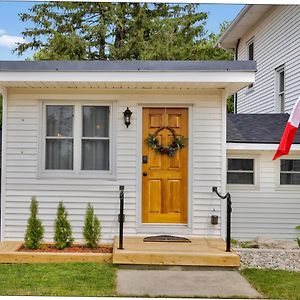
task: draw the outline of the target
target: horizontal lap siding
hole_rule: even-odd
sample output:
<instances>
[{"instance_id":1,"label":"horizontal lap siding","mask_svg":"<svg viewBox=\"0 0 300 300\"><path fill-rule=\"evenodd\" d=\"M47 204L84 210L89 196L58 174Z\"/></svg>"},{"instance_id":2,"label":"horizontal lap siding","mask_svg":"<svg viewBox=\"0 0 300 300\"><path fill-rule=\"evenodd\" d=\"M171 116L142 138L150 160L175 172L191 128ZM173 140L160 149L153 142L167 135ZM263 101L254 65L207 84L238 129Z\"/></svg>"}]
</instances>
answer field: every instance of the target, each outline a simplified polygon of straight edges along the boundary
<instances>
[{"instance_id":1,"label":"horizontal lap siding","mask_svg":"<svg viewBox=\"0 0 300 300\"><path fill-rule=\"evenodd\" d=\"M228 191L231 193L233 206L232 225L232 232L233 238L245 240L254 238L258 236L267 236L279 239L296 239L296 233L295 226L299 225L300 221L300 189L294 186L289 190L280 189L277 184L277 178L279 170L279 161L272 161L273 152L267 151L258 156L259 166L258 187L253 189L232 188L228 187ZM250 151L247 155L251 157ZM232 158L235 155L231 154Z\"/></svg>"},{"instance_id":2,"label":"horizontal lap siding","mask_svg":"<svg viewBox=\"0 0 300 300\"><path fill-rule=\"evenodd\" d=\"M23 240L28 215L31 196L36 196L39 203L39 215L45 226L45 240L52 241L54 230L53 226L58 202L63 200L68 211L71 224L76 241L82 241L82 228L84 220L84 214L88 201L92 204L101 221L103 242L111 242L113 237L118 234L119 192L119 185L125 185L125 207L126 221L124 225L125 234L137 234L138 221L140 195L137 186L137 162L138 140L137 136L138 112L138 102L148 98L143 95L114 95L113 100L118 98L115 118L113 122L116 127L116 180L70 178L38 178L38 169L39 155L38 151L39 117L39 100L44 98L51 99L72 99L72 93L48 93L46 97L43 93L33 91L24 94L17 92L9 94L7 128L7 143L6 147L7 155L6 168L7 166L5 199L5 225L4 240ZM192 187L192 229L187 229L188 233L203 235L220 235L220 227L210 225L210 216L213 208L220 212L220 202L211 195L211 185L221 186L221 131L222 126L221 105L221 96L185 96L184 101L191 99L189 103L194 102L192 113L192 123L194 142L191 146L194 154L194 162L191 172L193 176ZM123 119L123 112L128 105L132 112L132 124L126 129ZM164 96L155 96L163 102L178 104L183 102L183 98ZM97 96L90 92L92 100Z\"/></svg>"},{"instance_id":3,"label":"horizontal lap siding","mask_svg":"<svg viewBox=\"0 0 300 300\"><path fill-rule=\"evenodd\" d=\"M271 11L248 33L241 39L239 49L238 60L247 60L247 55L246 44L249 39L254 36L254 58L257 62L257 70L254 86L254 91L248 92L247 88L242 90L238 93L238 100L237 105L238 109L238 113L275 113L275 68L285 63L285 111L289 113L300 94L300 88L299 84L300 76L299 70L300 64L299 58L300 54L300 33L299 29L300 21L300 6L278 6Z\"/></svg>"}]
</instances>

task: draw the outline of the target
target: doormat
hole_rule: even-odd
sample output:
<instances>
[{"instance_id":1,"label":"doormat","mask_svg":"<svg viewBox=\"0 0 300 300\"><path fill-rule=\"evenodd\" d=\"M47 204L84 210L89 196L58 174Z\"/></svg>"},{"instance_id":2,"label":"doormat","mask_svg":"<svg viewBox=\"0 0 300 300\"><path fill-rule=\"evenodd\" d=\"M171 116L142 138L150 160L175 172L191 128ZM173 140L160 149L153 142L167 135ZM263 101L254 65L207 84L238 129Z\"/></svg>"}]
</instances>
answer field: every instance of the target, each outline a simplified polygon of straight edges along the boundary
<instances>
[{"instance_id":1,"label":"doormat","mask_svg":"<svg viewBox=\"0 0 300 300\"><path fill-rule=\"evenodd\" d=\"M189 239L182 237L167 235L161 235L157 236L153 236L147 237L142 240L145 242L174 242L187 243L191 243L191 241Z\"/></svg>"}]
</instances>

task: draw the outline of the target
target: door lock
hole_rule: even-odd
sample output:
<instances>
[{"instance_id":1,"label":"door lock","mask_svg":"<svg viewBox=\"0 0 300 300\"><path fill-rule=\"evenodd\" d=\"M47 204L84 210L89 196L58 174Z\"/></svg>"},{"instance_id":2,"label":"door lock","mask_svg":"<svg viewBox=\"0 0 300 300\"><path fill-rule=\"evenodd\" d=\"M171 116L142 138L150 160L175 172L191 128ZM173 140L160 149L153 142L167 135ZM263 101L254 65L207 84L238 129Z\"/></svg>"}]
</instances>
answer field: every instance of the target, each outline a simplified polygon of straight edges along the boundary
<instances>
[{"instance_id":1,"label":"door lock","mask_svg":"<svg viewBox=\"0 0 300 300\"><path fill-rule=\"evenodd\" d=\"M147 172L143 172L143 176L147 176L148 175Z\"/></svg>"}]
</instances>

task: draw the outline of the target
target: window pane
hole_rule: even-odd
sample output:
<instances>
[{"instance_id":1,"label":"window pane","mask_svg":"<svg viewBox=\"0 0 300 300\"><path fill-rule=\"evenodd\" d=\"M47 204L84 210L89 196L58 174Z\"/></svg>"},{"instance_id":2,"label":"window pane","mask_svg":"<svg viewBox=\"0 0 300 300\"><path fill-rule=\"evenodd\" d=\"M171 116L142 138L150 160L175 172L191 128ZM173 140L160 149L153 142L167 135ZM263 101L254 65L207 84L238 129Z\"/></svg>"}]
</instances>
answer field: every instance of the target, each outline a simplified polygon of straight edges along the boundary
<instances>
[{"instance_id":1,"label":"window pane","mask_svg":"<svg viewBox=\"0 0 300 300\"><path fill-rule=\"evenodd\" d=\"M68 170L73 169L73 140L71 139L47 139L46 142L46 169L61 169Z\"/></svg>"},{"instance_id":2,"label":"window pane","mask_svg":"<svg viewBox=\"0 0 300 300\"><path fill-rule=\"evenodd\" d=\"M227 175L227 184L254 184L254 174L252 173L242 173L228 172Z\"/></svg>"},{"instance_id":3,"label":"window pane","mask_svg":"<svg viewBox=\"0 0 300 300\"><path fill-rule=\"evenodd\" d=\"M47 122L46 135L48 136L71 137L73 134L73 106L63 106L51 105L47 105L46 108Z\"/></svg>"},{"instance_id":4,"label":"window pane","mask_svg":"<svg viewBox=\"0 0 300 300\"><path fill-rule=\"evenodd\" d=\"M248 60L253 60L254 58L254 44L253 42L249 44L248 47Z\"/></svg>"},{"instance_id":5,"label":"window pane","mask_svg":"<svg viewBox=\"0 0 300 300\"><path fill-rule=\"evenodd\" d=\"M240 170L253 171L253 159L228 159L228 170Z\"/></svg>"},{"instance_id":6,"label":"window pane","mask_svg":"<svg viewBox=\"0 0 300 300\"><path fill-rule=\"evenodd\" d=\"M284 94L280 94L282 95L279 95L280 103L280 112L283 113L285 112L285 105Z\"/></svg>"},{"instance_id":7,"label":"window pane","mask_svg":"<svg viewBox=\"0 0 300 300\"><path fill-rule=\"evenodd\" d=\"M83 137L108 137L109 135L109 107L107 106L84 106L83 109Z\"/></svg>"},{"instance_id":8,"label":"window pane","mask_svg":"<svg viewBox=\"0 0 300 300\"><path fill-rule=\"evenodd\" d=\"M280 184L286 184L295 185L299 185L300 183L300 174L298 173L281 173L280 176Z\"/></svg>"},{"instance_id":9,"label":"window pane","mask_svg":"<svg viewBox=\"0 0 300 300\"><path fill-rule=\"evenodd\" d=\"M284 90L284 71L283 71L279 73L279 92L283 92Z\"/></svg>"},{"instance_id":10,"label":"window pane","mask_svg":"<svg viewBox=\"0 0 300 300\"><path fill-rule=\"evenodd\" d=\"M300 171L300 162L299 158L298 160L288 160L282 159L281 162L281 171Z\"/></svg>"},{"instance_id":11,"label":"window pane","mask_svg":"<svg viewBox=\"0 0 300 300\"><path fill-rule=\"evenodd\" d=\"M107 140L82 140L82 170L109 170L109 141Z\"/></svg>"}]
</instances>

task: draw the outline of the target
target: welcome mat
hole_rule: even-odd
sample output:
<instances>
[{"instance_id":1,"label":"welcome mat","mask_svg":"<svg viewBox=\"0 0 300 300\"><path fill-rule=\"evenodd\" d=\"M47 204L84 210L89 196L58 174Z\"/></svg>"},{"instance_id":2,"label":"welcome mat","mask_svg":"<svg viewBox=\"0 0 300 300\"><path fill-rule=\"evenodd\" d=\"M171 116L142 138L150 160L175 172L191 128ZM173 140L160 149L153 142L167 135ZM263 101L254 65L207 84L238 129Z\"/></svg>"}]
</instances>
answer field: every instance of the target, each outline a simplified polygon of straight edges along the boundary
<instances>
[{"instance_id":1,"label":"welcome mat","mask_svg":"<svg viewBox=\"0 0 300 300\"><path fill-rule=\"evenodd\" d=\"M167 235L160 235L156 236L153 236L147 237L142 240L145 242L174 242L187 243L191 243L191 241L187 238L175 236Z\"/></svg>"}]
</instances>

